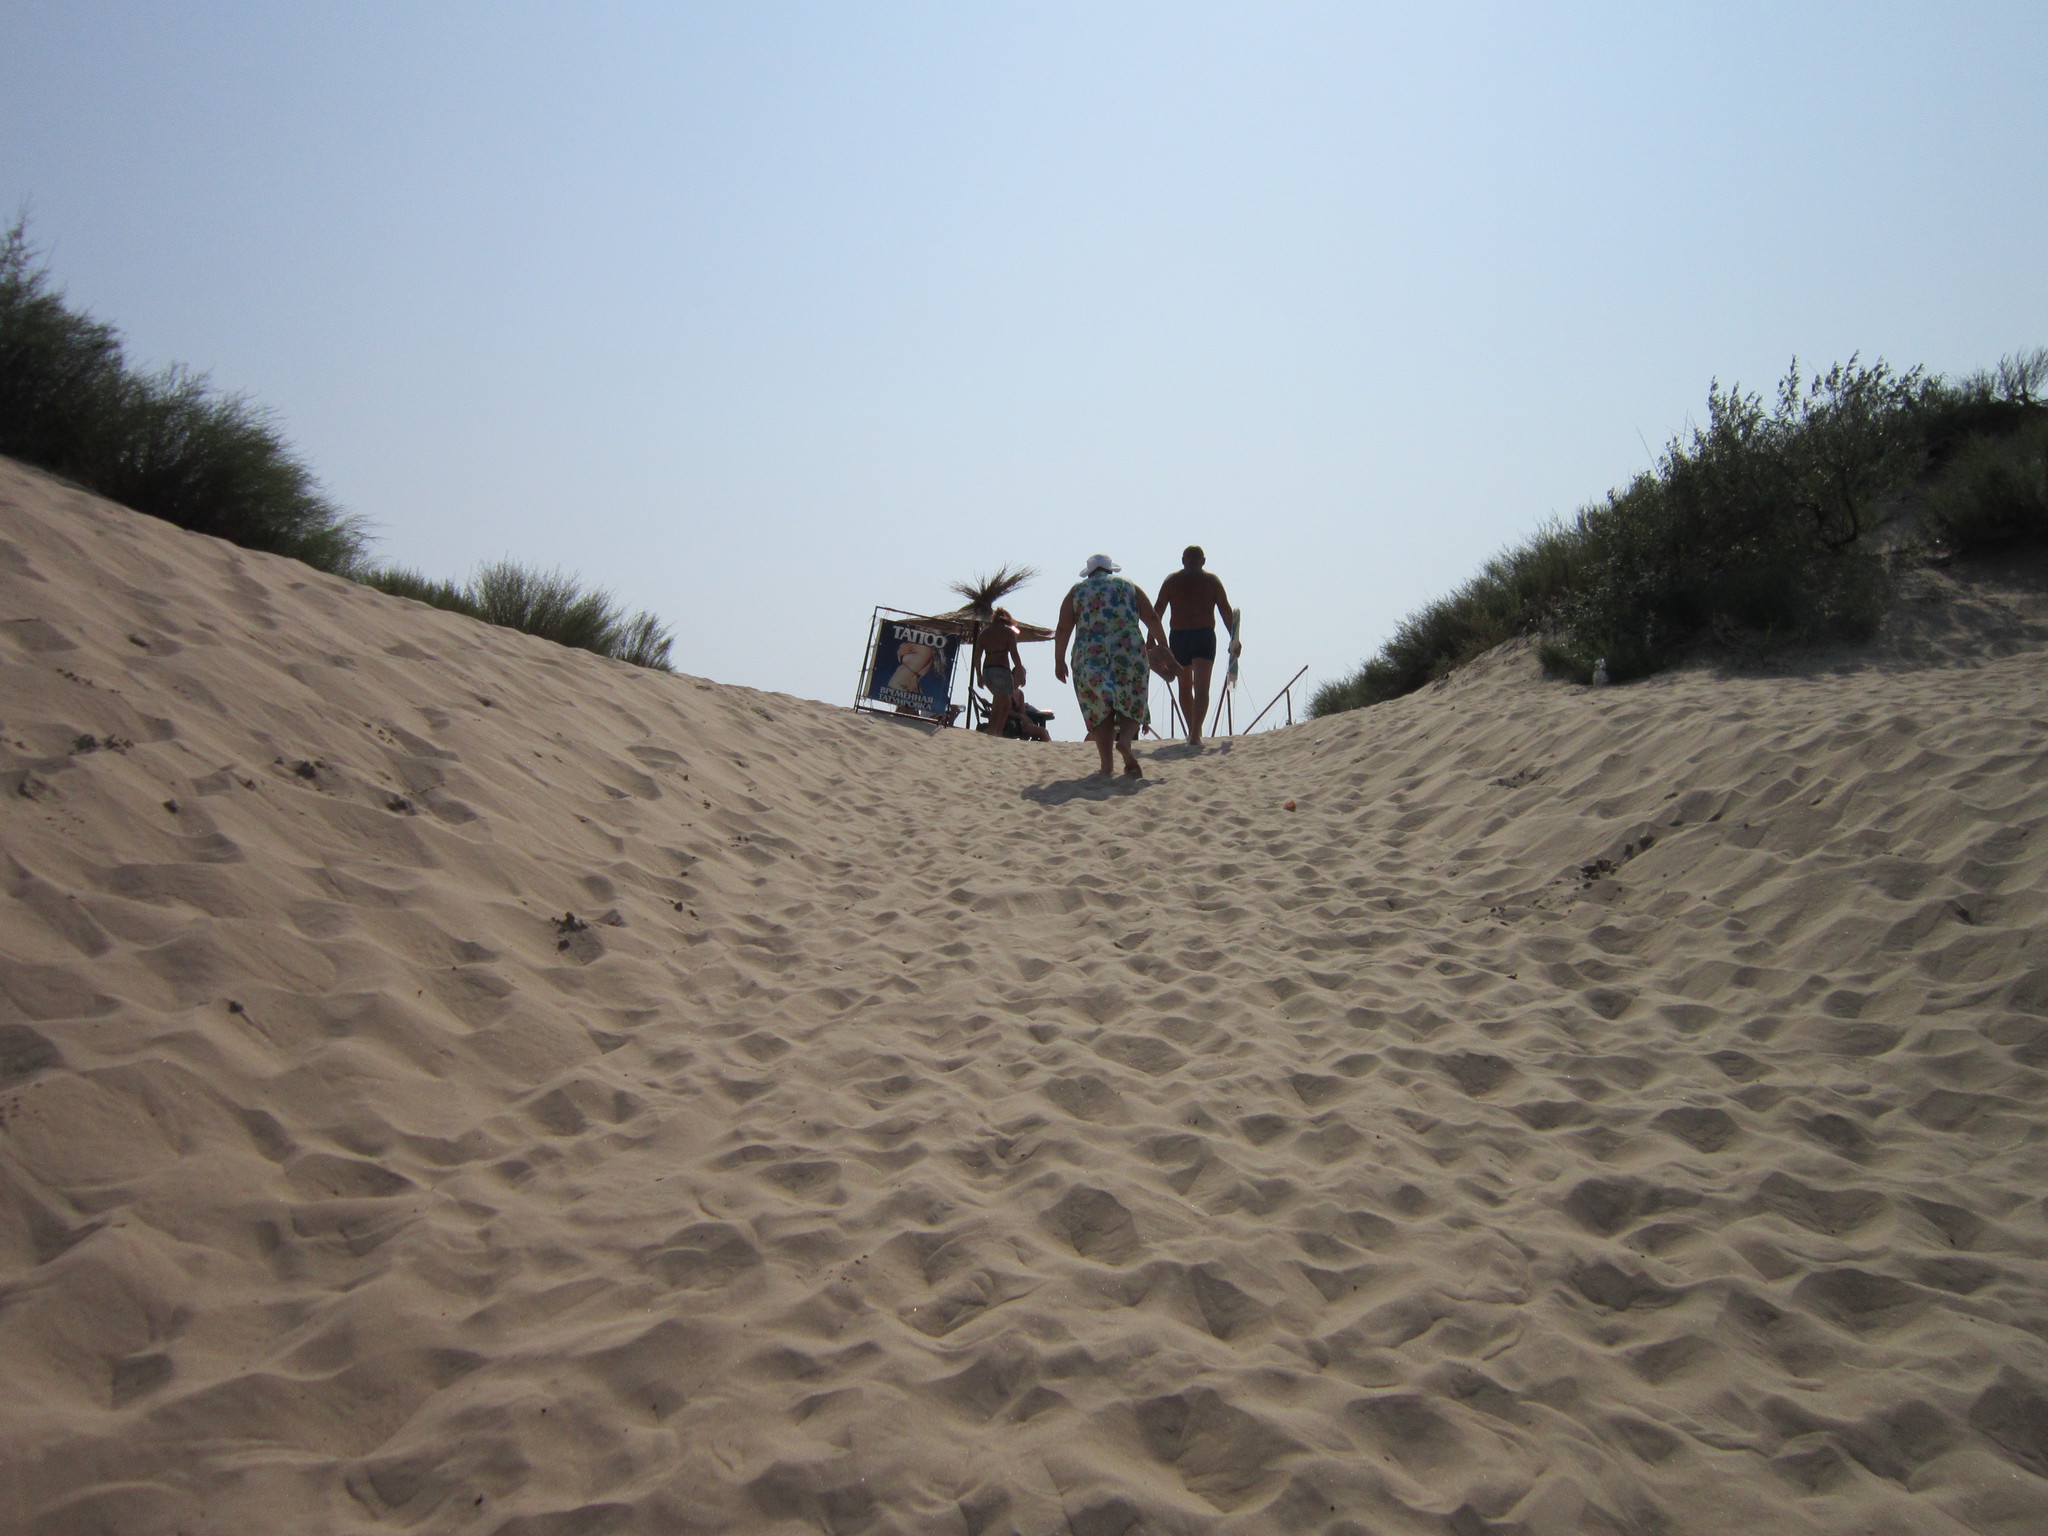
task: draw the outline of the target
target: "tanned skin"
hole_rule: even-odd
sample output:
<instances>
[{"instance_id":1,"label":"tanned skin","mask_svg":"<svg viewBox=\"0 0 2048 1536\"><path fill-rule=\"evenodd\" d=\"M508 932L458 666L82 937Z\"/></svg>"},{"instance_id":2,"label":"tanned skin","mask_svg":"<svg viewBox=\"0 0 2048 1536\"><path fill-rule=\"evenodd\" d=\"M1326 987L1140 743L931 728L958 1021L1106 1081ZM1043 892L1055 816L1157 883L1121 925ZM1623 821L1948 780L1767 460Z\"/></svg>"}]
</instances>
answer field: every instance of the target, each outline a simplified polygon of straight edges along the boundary
<instances>
[{"instance_id":1,"label":"tanned skin","mask_svg":"<svg viewBox=\"0 0 2048 1536\"><path fill-rule=\"evenodd\" d=\"M1182 569L1169 575L1162 584L1154 607L1167 616L1167 630L1214 630L1219 612L1231 635L1230 655L1241 652L1241 643L1237 640L1233 611L1221 580L1205 569L1206 556L1200 546L1190 546L1184 552ZM1181 669L1178 685L1179 700L1190 746L1199 747L1209 701L1213 660L1200 657Z\"/></svg>"},{"instance_id":2,"label":"tanned skin","mask_svg":"<svg viewBox=\"0 0 2048 1536\"><path fill-rule=\"evenodd\" d=\"M1142 777L1142 768L1132 749L1139 729L1138 722L1112 713L1105 722L1088 733L1088 739L1097 745L1100 756L1099 777L1112 776L1112 742L1123 757L1125 776ZM1055 676L1061 682L1068 681L1067 648L1078 621L1071 590L1062 601L1055 638ZM1153 606L1140 587L1135 593L1137 614L1155 643L1165 645L1165 635Z\"/></svg>"},{"instance_id":3,"label":"tanned skin","mask_svg":"<svg viewBox=\"0 0 2048 1536\"><path fill-rule=\"evenodd\" d=\"M1046 727L1034 718L1020 688L1014 698L1016 708L1013 713L1024 739L1039 742L1048 742L1052 739Z\"/></svg>"},{"instance_id":4,"label":"tanned skin","mask_svg":"<svg viewBox=\"0 0 2048 1536\"><path fill-rule=\"evenodd\" d=\"M992 695L990 734L1000 740L1016 699L1020 698L1026 674L1018 644L1020 634L1007 610L998 608L991 622L980 629L974 645L970 668L972 679L980 681L984 666L1009 666L1016 690L1012 694Z\"/></svg>"}]
</instances>

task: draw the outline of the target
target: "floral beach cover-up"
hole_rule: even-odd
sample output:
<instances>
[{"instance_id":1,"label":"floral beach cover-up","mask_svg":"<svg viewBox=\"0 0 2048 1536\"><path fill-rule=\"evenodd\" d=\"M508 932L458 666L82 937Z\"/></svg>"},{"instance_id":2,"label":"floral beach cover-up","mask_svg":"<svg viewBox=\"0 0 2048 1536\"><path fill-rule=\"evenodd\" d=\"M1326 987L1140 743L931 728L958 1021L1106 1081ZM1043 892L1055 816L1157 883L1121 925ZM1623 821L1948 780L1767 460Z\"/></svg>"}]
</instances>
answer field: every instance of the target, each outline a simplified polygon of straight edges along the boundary
<instances>
[{"instance_id":1,"label":"floral beach cover-up","mask_svg":"<svg viewBox=\"0 0 2048 1536\"><path fill-rule=\"evenodd\" d=\"M1142 726L1150 723L1148 698L1150 670L1144 654L1142 629L1137 607L1137 589L1129 581L1098 571L1073 587L1070 596L1077 616L1071 665L1077 699L1086 724L1091 731L1102 725L1112 711L1120 718Z\"/></svg>"}]
</instances>

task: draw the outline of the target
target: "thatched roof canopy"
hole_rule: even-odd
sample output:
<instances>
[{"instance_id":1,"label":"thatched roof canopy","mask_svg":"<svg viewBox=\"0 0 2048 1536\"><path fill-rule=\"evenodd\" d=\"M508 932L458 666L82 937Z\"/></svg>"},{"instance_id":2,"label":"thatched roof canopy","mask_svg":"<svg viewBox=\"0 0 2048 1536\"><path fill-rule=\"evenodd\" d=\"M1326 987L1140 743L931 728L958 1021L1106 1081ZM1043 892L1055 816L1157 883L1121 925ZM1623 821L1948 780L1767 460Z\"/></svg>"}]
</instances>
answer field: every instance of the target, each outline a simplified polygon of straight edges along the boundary
<instances>
[{"instance_id":1,"label":"thatched roof canopy","mask_svg":"<svg viewBox=\"0 0 2048 1536\"><path fill-rule=\"evenodd\" d=\"M959 637L971 643L991 620L973 611L971 607L965 606L943 614L918 617L904 622ZM1013 618L1022 642L1050 641L1054 630Z\"/></svg>"}]
</instances>

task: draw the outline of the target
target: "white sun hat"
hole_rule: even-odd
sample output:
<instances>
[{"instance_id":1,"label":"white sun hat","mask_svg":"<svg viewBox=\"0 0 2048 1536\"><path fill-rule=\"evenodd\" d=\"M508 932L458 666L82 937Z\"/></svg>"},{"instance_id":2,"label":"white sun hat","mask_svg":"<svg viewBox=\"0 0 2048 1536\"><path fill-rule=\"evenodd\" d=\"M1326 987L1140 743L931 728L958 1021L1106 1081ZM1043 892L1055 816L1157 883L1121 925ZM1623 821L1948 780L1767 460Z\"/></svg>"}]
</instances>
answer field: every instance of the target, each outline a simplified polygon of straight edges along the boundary
<instances>
[{"instance_id":1,"label":"white sun hat","mask_svg":"<svg viewBox=\"0 0 2048 1536\"><path fill-rule=\"evenodd\" d=\"M1090 556L1080 576L1084 579L1098 571L1119 572L1121 568L1108 555L1099 553Z\"/></svg>"}]
</instances>

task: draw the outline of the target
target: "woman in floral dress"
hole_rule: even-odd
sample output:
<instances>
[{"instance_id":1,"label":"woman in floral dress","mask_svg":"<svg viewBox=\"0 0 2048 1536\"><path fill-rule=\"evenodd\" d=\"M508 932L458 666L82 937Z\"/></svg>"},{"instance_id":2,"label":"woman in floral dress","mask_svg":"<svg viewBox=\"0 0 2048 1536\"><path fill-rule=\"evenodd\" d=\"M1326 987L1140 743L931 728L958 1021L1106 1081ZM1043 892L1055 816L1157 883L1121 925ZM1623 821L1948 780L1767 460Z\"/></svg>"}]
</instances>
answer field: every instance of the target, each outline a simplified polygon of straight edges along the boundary
<instances>
[{"instance_id":1,"label":"woman in floral dress","mask_svg":"<svg viewBox=\"0 0 2048 1536\"><path fill-rule=\"evenodd\" d=\"M1068 678L1068 641L1074 638L1073 681L1089 739L1099 747L1102 777L1112 775L1111 743L1121 752L1126 776L1143 776L1132 746L1140 728L1149 722L1149 667L1145 654L1145 630L1163 647L1167 642L1155 611L1143 590L1113 574L1121 568L1099 553L1088 560L1079 583L1064 597L1055 638L1055 674L1062 682Z\"/></svg>"}]
</instances>

